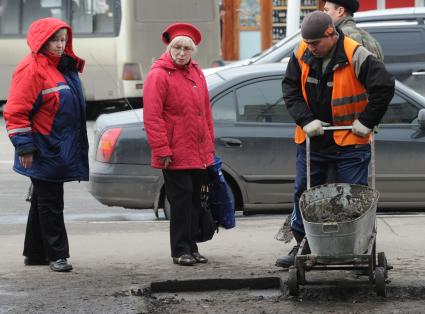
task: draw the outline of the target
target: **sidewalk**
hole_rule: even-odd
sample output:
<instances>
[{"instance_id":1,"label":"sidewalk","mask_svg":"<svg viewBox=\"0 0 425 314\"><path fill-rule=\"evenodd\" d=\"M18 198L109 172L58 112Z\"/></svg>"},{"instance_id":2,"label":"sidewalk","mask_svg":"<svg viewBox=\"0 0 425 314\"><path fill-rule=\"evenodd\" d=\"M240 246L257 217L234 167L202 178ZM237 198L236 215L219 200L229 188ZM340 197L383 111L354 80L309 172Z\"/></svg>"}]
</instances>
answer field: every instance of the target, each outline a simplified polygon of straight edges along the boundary
<instances>
[{"instance_id":1,"label":"sidewalk","mask_svg":"<svg viewBox=\"0 0 425 314\"><path fill-rule=\"evenodd\" d=\"M236 228L231 230L221 229L212 240L199 246L200 252L209 258L209 264L184 267L173 264L170 257L169 244L168 221L88 223L71 223L67 224L70 242L71 262L75 268L72 273L53 273L45 266L27 267L23 265L22 249L25 225L0 225L0 313L152 313L150 301L138 296L133 296L129 293L156 281L209 278L251 278L280 276L285 282L288 272L273 265L277 257L287 253L294 243L286 244L273 239L283 220L283 216L252 216L238 219ZM413 215L409 216L378 216L378 229L377 252L384 251L388 260L395 268L389 272L390 283L387 287L406 287L406 291L414 287L425 293L425 251L423 242L425 237L425 215ZM317 277L316 273L307 273L307 279ZM247 310L240 310L244 313L252 313ZM285 299L277 302L289 302Z\"/></svg>"}]
</instances>

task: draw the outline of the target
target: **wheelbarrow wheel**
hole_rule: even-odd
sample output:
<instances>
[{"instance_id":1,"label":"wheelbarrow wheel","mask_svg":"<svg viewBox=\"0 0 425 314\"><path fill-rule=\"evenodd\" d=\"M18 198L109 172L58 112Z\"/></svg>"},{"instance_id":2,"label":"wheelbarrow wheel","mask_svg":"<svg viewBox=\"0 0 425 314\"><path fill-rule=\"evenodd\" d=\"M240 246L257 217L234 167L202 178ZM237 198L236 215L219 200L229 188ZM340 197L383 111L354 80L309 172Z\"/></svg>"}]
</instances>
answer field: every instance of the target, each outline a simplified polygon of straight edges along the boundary
<instances>
[{"instance_id":1,"label":"wheelbarrow wheel","mask_svg":"<svg viewBox=\"0 0 425 314\"><path fill-rule=\"evenodd\" d=\"M384 252L379 252L378 255L378 266L383 268L384 269L385 279L389 278L388 277L388 275L387 260Z\"/></svg>"},{"instance_id":2,"label":"wheelbarrow wheel","mask_svg":"<svg viewBox=\"0 0 425 314\"><path fill-rule=\"evenodd\" d=\"M378 267L375 268L375 283L376 291L378 296L386 297L386 286L385 275L385 271L383 267L378 266Z\"/></svg>"},{"instance_id":3,"label":"wheelbarrow wheel","mask_svg":"<svg viewBox=\"0 0 425 314\"><path fill-rule=\"evenodd\" d=\"M292 296L297 296L298 294L299 289L298 276L298 271L294 266L290 266L288 274L288 284L289 294Z\"/></svg>"}]
</instances>

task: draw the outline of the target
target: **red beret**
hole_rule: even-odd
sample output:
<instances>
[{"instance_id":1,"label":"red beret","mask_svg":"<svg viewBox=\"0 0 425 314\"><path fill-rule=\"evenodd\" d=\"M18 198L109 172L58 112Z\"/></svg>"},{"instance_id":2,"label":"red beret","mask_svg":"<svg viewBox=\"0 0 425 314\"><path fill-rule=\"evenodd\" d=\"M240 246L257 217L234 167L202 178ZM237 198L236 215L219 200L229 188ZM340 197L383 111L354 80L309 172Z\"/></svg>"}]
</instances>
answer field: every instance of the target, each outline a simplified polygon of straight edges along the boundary
<instances>
[{"instance_id":1,"label":"red beret","mask_svg":"<svg viewBox=\"0 0 425 314\"><path fill-rule=\"evenodd\" d=\"M192 24L186 23L175 23L170 25L163 31L162 35L162 39L165 44L168 45L175 37L180 36L184 36L188 37L192 39L195 45L199 44L202 38L201 32L200 31L197 27Z\"/></svg>"}]
</instances>

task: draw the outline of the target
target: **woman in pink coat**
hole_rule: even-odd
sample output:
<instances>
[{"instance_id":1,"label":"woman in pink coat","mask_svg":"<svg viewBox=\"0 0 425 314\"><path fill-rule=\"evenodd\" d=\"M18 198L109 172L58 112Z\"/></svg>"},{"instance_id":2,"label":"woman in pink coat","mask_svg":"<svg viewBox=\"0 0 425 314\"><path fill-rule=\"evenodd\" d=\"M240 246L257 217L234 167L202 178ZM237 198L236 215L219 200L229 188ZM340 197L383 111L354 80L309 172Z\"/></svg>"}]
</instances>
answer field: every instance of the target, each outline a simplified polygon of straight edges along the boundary
<instances>
[{"instance_id":1,"label":"woman in pink coat","mask_svg":"<svg viewBox=\"0 0 425 314\"><path fill-rule=\"evenodd\" d=\"M170 229L171 254L174 263L181 265L193 265L197 263L206 263L207 259L199 253L195 238L198 229L200 208L200 194L201 186L206 177L206 168L214 163L214 136L212 116L207 86L204 75L196 62L191 59L201 39L201 33L194 25L185 23L175 23L166 28L162 35L162 40L167 46L166 51L153 65L146 79L144 90L144 125L147 133L148 141L152 151L152 167L162 169L165 183L166 194L171 206Z\"/></svg>"}]
</instances>

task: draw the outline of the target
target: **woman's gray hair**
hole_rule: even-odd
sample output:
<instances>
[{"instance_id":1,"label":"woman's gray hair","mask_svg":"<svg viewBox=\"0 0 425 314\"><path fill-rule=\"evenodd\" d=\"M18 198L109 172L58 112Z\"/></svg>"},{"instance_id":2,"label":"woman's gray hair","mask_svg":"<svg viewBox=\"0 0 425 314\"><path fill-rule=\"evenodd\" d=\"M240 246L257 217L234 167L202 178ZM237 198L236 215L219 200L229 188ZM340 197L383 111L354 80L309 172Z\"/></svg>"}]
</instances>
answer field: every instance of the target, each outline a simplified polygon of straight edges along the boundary
<instances>
[{"instance_id":1,"label":"woman's gray hair","mask_svg":"<svg viewBox=\"0 0 425 314\"><path fill-rule=\"evenodd\" d=\"M176 36L169 44L166 49L167 52L169 53L172 47L175 45L189 46L192 47L193 54L195 54L197 51L197 47L191 38L186 36Z\"/></svg>"}]
</instances>

